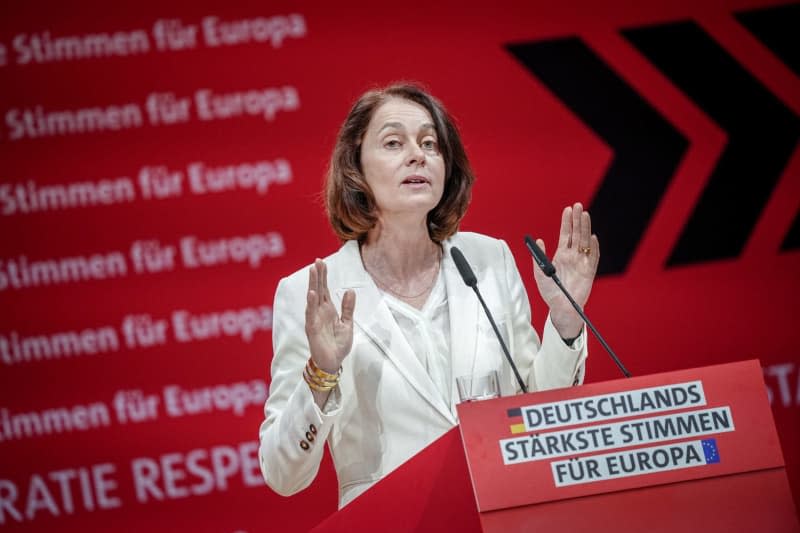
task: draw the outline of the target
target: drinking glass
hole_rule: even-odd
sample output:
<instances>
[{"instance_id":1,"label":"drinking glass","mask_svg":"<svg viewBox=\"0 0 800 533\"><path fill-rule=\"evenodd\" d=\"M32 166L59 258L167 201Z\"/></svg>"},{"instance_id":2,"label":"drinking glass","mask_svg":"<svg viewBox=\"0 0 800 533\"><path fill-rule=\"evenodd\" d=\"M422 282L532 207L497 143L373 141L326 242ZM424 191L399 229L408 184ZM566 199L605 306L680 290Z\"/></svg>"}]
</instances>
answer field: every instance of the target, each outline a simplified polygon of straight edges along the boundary
<instances>
[{"instance_id":1,"label":"drinking glass","mask_svg":"<svg viewBox=\"0 0 800 533\"><path fill-rule=\"evenodd\" d=\"M461 376L456 378L456 383L460 400L462 402L484 400L499 397L499 380L497 371L494 370L486 373Z\"/></svg>"}]
</instances>

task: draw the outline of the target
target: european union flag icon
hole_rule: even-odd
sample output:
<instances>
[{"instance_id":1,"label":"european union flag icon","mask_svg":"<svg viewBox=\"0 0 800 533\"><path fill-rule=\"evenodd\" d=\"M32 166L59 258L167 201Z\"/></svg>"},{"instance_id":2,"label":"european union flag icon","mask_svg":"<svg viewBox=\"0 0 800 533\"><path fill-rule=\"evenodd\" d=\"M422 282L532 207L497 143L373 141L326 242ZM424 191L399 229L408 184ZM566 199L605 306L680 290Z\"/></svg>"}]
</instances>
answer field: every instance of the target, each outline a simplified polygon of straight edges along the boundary
<instances>
[{"instance_id":1,"label":"european union flag icon","mask_svg":"<svg viewBox=\"0 0 800 533\"><path fill-rule=\"evenodd\" d=\"M717 444L715 439L705 439L701 441L703 451L705 456L706 464L719 463L720 461L720 456L718 451Z\"/></svg>"}]
</instances>

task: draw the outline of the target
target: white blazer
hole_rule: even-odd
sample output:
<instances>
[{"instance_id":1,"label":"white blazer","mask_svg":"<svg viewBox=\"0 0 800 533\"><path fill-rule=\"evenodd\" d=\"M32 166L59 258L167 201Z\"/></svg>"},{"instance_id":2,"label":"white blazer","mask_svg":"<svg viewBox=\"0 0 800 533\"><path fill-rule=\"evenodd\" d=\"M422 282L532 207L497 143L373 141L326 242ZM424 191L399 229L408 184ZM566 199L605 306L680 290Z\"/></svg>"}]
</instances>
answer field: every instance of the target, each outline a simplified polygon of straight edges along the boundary
<instances>
[{"instance_id":1,"label":"white blazer","mask_svg":"<svg viewBox=\"0 0 800 533\"><path fill-rule=\"evenodd\" d=\"M357 241L347 241L338 252L326 258L329 291L338 309L347 288L356 291L354 342L350 353L344 361L340 382L321 411L301 375L309 355L304 320L309 266L279 281L274 303L272 380L260 434L259 461L266 483L281 495L291 495L307 487L315 478L323 453L323 442L328 442L338 476L340 508L457 424L456 397L447 405L406 340L376 285L363 267ZM473 233L458 233L443 243L444 253L441 264L446 287L451 336L451 390L455 392L455 376L498 370L502 396L518 393L517 383L473 290L465 285L450 256L452 245L461 249L477 276L478 286L530 391L567 386L582 383L586 354L585 332L570 348L562 341L548 317L541 342L532 326L529 302L512 254L504 241Z\"/></svg>"}]
</instances>

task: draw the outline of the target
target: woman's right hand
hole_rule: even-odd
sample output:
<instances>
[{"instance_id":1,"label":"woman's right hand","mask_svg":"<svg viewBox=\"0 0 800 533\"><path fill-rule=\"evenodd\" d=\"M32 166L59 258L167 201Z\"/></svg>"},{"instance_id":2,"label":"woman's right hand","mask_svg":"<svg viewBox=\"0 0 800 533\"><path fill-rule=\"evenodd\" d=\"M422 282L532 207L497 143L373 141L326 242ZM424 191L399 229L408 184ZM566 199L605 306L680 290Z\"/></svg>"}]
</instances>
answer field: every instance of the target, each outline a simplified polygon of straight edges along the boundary
<instances>
[{"instance_id":1,"label":"woman's right hand","mask_svg":"<svg viewBox=\"0 0 800 533\"><path fill-rule=\"evenodd\" d=\"M307 295L307 304L305 316L305 329L313 362L322 370L331 374L337 373L344 359L351 350L353 338L353 316L355 304L355 293L352 289L345 292L342 302L340 317L331 299L327 284L327 265L319 258L309 269L309 283Z\"/></svg>"}]
</instances>

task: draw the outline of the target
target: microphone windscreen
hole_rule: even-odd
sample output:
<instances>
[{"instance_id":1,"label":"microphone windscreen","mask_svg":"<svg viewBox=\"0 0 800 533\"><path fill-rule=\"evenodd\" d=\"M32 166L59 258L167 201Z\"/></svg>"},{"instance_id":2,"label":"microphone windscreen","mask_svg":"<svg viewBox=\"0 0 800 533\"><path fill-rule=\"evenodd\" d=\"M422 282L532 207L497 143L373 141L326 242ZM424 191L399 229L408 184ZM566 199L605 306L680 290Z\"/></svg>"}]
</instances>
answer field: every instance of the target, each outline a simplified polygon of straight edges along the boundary
<instances>
[{"instance_id":1,"label":"microphone windscreen","mask_svg":"<svg viewBox=\"0 0 800 533\"><path fill-rule=\"evenodd\" d=\"M537 264L547 277L552 277L556 271L554 266L534 240L529 235L525 235L525 241L526 245Z\"/></svg>"},{"instance_id":2,"label":"microphone windscreen","mask_svg":"<svg viewBox=\"0 0 800 533\"><path fill-rule=\"evenodd\" d=\"M463 280L468 287L475 287L477 283L477 279L475 275L463 254L457 247L453 246L451 249L451 255Z\"/></svg>"}]
</instances>

